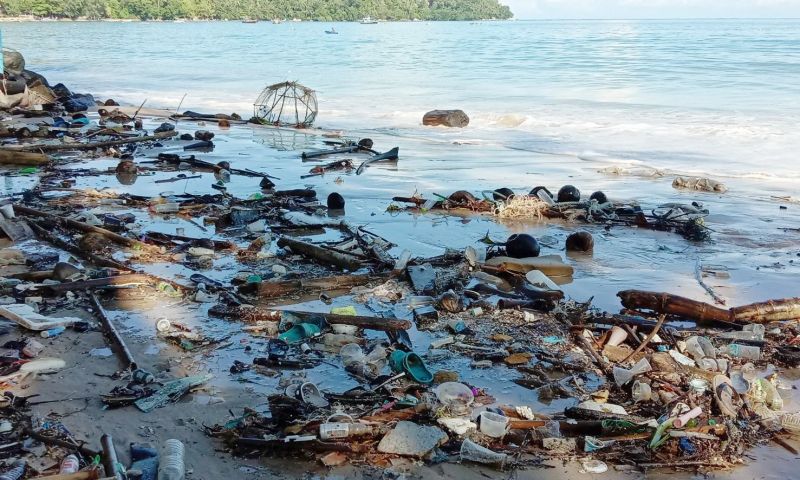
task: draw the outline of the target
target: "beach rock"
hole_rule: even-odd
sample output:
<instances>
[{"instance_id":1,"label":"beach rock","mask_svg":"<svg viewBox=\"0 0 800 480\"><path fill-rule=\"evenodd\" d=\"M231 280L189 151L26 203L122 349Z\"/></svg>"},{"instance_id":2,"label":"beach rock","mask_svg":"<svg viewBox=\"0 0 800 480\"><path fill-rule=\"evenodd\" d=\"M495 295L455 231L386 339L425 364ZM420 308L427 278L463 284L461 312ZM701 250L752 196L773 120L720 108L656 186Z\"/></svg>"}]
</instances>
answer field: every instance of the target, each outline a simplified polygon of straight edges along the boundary
<instances>
[{"instance_id":1,"label":"beach rock","mask_svg":"<svg viewBox=\"0 0 800 480\"><path fill-rule=\"evenodd\" d=\"M680 189L685 189L710 192L713 193L724 193L728 190L725 185L717 181L708 178L698 177L676 177L672 184L673 188Z\"/></svg>"},{"instance_id":2,"label":"beach rock","mask_svg":"<svg viewBox=\"0 0 800 480\"><path fill-rule=\"evenodd\" d=\"M423 125L434 126L443 126L459 128L466 127L470 121L468 116L463 110L434 110L426 113L423 117Z\"/></svg>"},{"instance_id":3,"label":"beach rock","mask_svg":"<svg viewBox=\"0 0 800 480\"><path fill-rule=\"evenodd\" d=\"M25 69L25 60L22 54L14 50L8 49L4 49L3 56L4 72L14 75L21 75Z\"/></svg>"},{"instance_id":4,"label":"beach rock","mask_svg":"<svg viewBox=\"0 0 800 480\"><path fill-rule=\"evenodd\" d=\"M655 371L663 373L671 373L676 372L679 367L678 363L666 352L656 352L651 357L649 361Z\"/></svg>"},{"instance_id":5,"label":"beach rock","mask_svg":"<svg viewBox=\"0 0 800 480\"><path fill-rule=\"evenodd\" d=\"M206 130L197 130L194 135L194 139L204 141L209 141L213 139L215 135L214 133Z\"/></svg>"},{"instance_id":6,"label":"beach rock","mask_svg":"<svg viewBox=\"0 0 800 480\"><path fill-rule=\"evenodd\" d=\"M566 241L566 250L569 252L581 252L588 253L593 251L594 245L594 241L592 236L589 232L582 231L570 234Z\"/></svg>"},{"instance_id":7,"label":"beach rock","mask_svg":"<svg viewBox=\"0 0 800 480\"><path fill-rule=\"evenodd\" d=\"M63 83L59 83L52 88L54 93L58 98L65 99L72 96L71 92Z\"/></svg>"},{"instance_id":8,"label":"beach rock","mask_svg":"<svg viewBox=\"0 0 800 480\"><path fill-rule=\"evenodd\" d=\"M189 141L194 140L194 138L191 134L187 133L180 135L180 140Z\"/></svg>"},{"instance_id":9,"label":"beach rock","mask_svg":"<svg viewBox=\"0 0 800 480\"><path fill-rule=\"evenodd\" d=\"M70 113L85 111L96 106L95 100L93 96L89 94L73 94L64 102L64 108Z\"/></svg>"},{"instance_id":10,"label":"beach rock","mask_svg":"<svg viewBox=\"0 0 800 480\"><path fill-rule=\"evenodd\" d=\"M446 433L438 427L430 426L421 426L409 421L400 421L395 428L383 437L378 446L378 451L382 453L416 457L423 457L437 447L448 441L448 437Z\"/></svg>"},{"instance_id":11,"label":"beach rock","mask_svg":"<svg viewBox=\"0 0 800 480\"><path fill-rule=\"evenodd\" d=\"M165 122L166 123L163 123L153 131L156 133L168 132L176 130L175 129L175 125L174 124Z\"/></svg>"},{"instance_id":12,"label":"beach rock","mask_svg":"<svg viewBox=\"0 0 800 480\"><path fill-rule=\"evenodd\" d=\"M105 106L119 106L119 105L115 100L111 99L107 99L104 103Z\"/></svg>"}]
</instances>

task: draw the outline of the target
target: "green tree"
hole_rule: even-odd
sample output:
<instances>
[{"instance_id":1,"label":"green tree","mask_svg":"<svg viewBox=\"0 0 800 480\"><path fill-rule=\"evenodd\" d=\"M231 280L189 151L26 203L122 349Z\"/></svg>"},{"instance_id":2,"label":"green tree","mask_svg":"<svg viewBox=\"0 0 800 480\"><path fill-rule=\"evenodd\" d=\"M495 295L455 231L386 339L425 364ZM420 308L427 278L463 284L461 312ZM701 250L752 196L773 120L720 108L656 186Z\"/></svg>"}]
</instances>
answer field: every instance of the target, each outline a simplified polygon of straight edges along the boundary
<instances>
[{"instance_id":1,"label":"green tree","mask_svg":"<svg viewBox=\"0 0 800 480\"><path fill-rule=\"evenodd\" d=\"M367 16L379 19L396 20L416 19L441 20L507 19L512 17L510 9L495 0L0 0L0 12L7 15L20 15L51 16L71 18L138 18L142 20L188 18L211 19L231 19L251 18L260 19L283 18L296 18L326 21L343 20L352 21Z\"/></svg>"}]
</instances>

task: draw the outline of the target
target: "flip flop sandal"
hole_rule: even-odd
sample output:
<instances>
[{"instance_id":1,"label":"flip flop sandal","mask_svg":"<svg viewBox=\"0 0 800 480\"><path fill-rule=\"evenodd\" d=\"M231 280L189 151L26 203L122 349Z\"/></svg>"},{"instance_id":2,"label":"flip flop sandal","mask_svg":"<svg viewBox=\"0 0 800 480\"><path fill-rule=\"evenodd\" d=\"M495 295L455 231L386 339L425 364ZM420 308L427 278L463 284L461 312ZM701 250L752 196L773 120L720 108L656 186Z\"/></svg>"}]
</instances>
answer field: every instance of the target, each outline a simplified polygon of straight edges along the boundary
<instances>
[{"instance_id":1,"label":"flip flop sandal","mask_svg":"<svg viewBox=\"0 0 800 480\"><path fill-rule=\"evenodd\" d=\"M320 408L329 406L329 402L324 398L316 385L310 382L307 382L300 385L299 392L302 401L313 406Z\"/></svg>"},{"instance_id":2,"label":"flip flop sandal","mask_svg":"<svg viewBox=\"0 0 800 480\"><path fill-rule=\"evenodd\" d=\"M737 417L741 406L741 402L738 394L731 383L730 379L723 375L716 375L713 381L714 394L717 405L723 415L733 418Z\"/></svg>"}]
</instances>

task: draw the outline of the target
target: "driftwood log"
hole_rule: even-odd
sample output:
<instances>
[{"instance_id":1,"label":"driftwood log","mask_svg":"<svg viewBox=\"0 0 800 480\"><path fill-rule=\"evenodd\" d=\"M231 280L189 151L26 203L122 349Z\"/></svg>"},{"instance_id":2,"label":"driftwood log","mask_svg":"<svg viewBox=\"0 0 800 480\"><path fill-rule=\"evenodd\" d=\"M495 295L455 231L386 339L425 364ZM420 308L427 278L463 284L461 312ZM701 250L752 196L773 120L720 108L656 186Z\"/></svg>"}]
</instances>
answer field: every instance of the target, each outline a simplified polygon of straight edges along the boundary
<instances>
[{"instance_id":1,"label":"driftwood log","mask_svg":"<svg viewBox=\"0 0 800 480\"><path fill-rule=\"evenodd\" d=\"M209 309L209 314L220 317L239 319L249 322L267 321L276 322L281 320L283 314L290 314L301 319L315 317L322 317L330 324L350 325L369 330L388 331L407 330L411 328L411 322L404 319L375 317L342 315L326 313L285 310L272 310L249 306L235 306L231 307L217 306Z\"/></svg>"},{"instance_id":2,"label":"driftwood log","mask_svg":"<svg viewBox=\"0 0 800 480\"><path fill-rule=\"evenodd\" d=\"M50 158L46 155L41 153L34 153L11 150L3 148L4 149L0 149L0 164L7 165L15 165L38 166L46 164L50 162Z\"/></svg>"},{"instance_id":3,"label":"driftwood log","mask_svg":"<svg viewBox=\"0 0 800 480\"><path fill-rule=\"evenodd\" d=\"M318 278L307 278L273 282L262 282L257 285L257 293L259 297L268 298L279 297L298 292L320 292L354 287L364 285L373 281L384 281L388 279L389 275L341 275ZM241 290L245 290L244 286Z\"/></svg>"},{"instance_id":4,"label":"driftwood log","mask_svg":"<svg viewBox=\"0 0 800 480\"><path fill-rule=\"evenodd\" d=\"M138 369L137 364L132 354L116 328L101 305L99 300L94 292L91 292L89 297L97 315L100 319L103 327L103 331L113 344L113 350L116 352L124 367L132 371Z\"/></svg>"},{"instance_id":5,"label":"driftwood log","mask_svg":"<svg viewBox=\"0 0 800 480\"><path fill-rule=\"evenodd\" d=\"M463 110L434 110L426 113L423 117L423 125L434 126L443 126L460 128L465 127L469 124L469 117Z\"/></svg>"},{"instance_id":6,"label":"driftwood log","mask_svg":"<svg viewBox=\"0 0 800 480\"><path fill-rule=\"evenodd\" d=\"M635 290L626 290L618 293L622 303L627 308L637 310L645 309L662 314L676 315L694 320L699 324L716 322L744 324L751 323L766 323L774 321L800 320L800 298L792 298L768 301L727 309L719 308L709 304L670 294Z\"/></svg>"},{"instance_id":7,"label":"driftwood log","mask_svg":"<svg viewBox=\"0 0 800 480\"><path fill-rule=\"evenodd\" d=\"M83 150L116 146L128 144L159 140L169 138L178 135L176 131L155 133L154 135L98 142L80 143L50 144L28 144L15 148L10 148L6 147L5 150L19 150L45 152L76 150Z\"/></svg>"},{"instance_id":8,"label":"driftwood log","mask_svg":"<svg viewBox=\"0 0 800 480\"><path fill-rule=\"evenodd\" d=\"M282 237L278 240L277 245L282 248L288 247L294 253L309 257L321 263L331 265L342 269L351 270L357 270L362 267L361 259L353 255L339 252L317 245L310 243L292 239L287 237Z\"/></svg>"},{"instance_id":9,"label":"driftwood log","mask_svg":"<svg viewBox=\"0 0 800 480\"><path fill-rule=\"evenodd\" d=\"M31 217L40 217L52 221L69 229L81 231L85 233L96 233L101 235L118 244L132 248L154 248L137 240L122 236L106 229L41 211L18 204L14 204L14 210L16 214Z\"/></svg>"}]
</instances>

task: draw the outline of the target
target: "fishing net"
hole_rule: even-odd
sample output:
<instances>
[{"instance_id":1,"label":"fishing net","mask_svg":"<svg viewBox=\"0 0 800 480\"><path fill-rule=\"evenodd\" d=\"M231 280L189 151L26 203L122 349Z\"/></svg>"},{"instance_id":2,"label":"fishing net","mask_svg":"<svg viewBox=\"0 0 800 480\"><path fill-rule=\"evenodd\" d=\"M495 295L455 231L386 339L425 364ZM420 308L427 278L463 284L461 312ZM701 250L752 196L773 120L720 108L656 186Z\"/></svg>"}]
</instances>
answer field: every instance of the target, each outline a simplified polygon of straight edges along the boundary
<instances>
[{"instance_id":1,"label":"fishing net","mask_svg":"<svg viewBox=\"0 0 800 480\"><path fill-rule=\"evenodd\" d=\"M514 196L504 202L497 202L495 211L495 215L500 218L509 219L513 219L532 218L541 219L544 213L549 207L547 203L536 196Z\"/></svg>"},{"instance_id":2,"label":"fishing net","mask_svg":"<svg viewBox=\"0 0 800 480\"><path fill-rule=\"evenodd\" d=\"M262 123L275 125L290 126L301 128L311 126L315 120L318 110L317 100L315 91L295 82L284 82L266 87L259 96L254 105L254 114Z\"/></svg>"}]
</instances>

